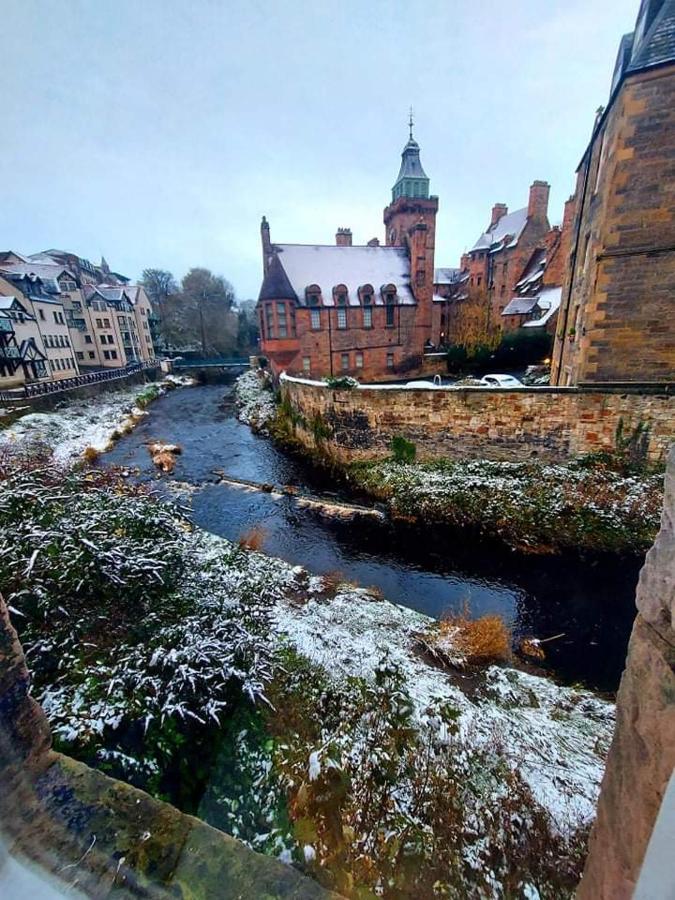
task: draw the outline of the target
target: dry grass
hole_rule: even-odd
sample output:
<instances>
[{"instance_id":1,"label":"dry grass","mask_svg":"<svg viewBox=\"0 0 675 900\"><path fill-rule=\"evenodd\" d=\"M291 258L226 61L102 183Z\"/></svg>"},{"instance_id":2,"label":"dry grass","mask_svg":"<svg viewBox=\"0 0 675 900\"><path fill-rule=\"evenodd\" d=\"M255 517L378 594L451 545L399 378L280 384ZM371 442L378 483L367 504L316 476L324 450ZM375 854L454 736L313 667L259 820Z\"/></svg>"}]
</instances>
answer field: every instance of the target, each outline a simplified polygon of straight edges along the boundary
<instances>
[{"instance_id":1,"label":"dry grass","mask_svg":"<svg viewBox=\"0 0 675 900\"><path fill-rule=\"evenodd\" d=\"M241 548L256 551L261 551L263 547L267 532L261 525L256 525L242 534L238 539L238 543Z\"/></svg>"},{"instance_id":2,"label":"dry grass","mask_svg":"<svg viewBox=\"0 0 675 900\"><path fill-rule=\"evenodd\" d=\"M91 446L87 446L83 452L83 456L84 460L88 463L93 463L98 459L100 455L100 451L95 448Z\"/></svg>"},{"instance_id":3,"label":"dry grass","mask_svg":"<svg viewBox=\"0 0 675 900\"><path fill-rule=\"evenodd\" d=\"M346 583L346 579L344 573L339 570L334 570L327 572L321 576L323 580L326 591L336 590L341 585Z\"/></svg>"},{"instance_id":4,"label":"dry grass","mask_svg":"<svg viewBox=\"0 0 675 900\"><path fill-rule=\"evenodd\" d=\"M487 615L474 619L470 617L468 605L461 614L447 616L433 629L417 636L418 644L421 648L447 664L457 668L509 661L512 655L512 638L510 630L500 615L494 614Z\"/></svg>"}]
</instances>

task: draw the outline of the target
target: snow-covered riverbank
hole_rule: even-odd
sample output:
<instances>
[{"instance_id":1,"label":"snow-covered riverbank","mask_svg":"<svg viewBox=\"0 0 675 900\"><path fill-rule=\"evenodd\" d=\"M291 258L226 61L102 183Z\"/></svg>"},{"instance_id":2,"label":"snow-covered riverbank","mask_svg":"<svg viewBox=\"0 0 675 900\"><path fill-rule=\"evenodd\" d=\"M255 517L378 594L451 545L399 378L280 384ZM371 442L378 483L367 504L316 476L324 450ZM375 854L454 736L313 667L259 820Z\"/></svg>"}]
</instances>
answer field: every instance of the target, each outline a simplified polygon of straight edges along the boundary
<instances>
[{"instance_id":1,"label":"snow-covered riverbank","mask_svg":"<svg viewBox=\"0 0 675 900\"><path fill-rule=\"evenodd\" d=\"M132 428L137 421L148 413L138 406L138 398L148 386L136 385L117 390L107 391L94 397L85 399L66 399L53 410L48 412L30 412L17 419L9 426L0 431L0 447L27 447L33 444L43 444L51 449L56 460L65 463L75 462L89 446L99 453L105 450L114 434ZM191 379L178 376L168 376L162 381L156 383L158 396L175 387L194 383Z\"/></svg>"}]
</instances>

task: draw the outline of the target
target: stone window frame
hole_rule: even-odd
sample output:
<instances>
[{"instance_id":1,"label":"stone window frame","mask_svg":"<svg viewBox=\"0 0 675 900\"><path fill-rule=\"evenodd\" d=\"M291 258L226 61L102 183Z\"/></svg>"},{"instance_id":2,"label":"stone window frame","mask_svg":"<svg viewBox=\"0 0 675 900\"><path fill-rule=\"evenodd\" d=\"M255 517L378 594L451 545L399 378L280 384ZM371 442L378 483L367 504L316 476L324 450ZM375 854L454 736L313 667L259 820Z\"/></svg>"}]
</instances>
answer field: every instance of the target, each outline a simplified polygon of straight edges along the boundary
<instances>
[{"instance_id":1,"label":"stone window frame","mask_svg":"<svg viewBox=\"0 0 675 900\"><path fill-rule=\"evenodd\" d=\"M363 369L364 365L364 356L363 351L356 351L355 356L355 369Z\"/></svg>"},{"instance_id":2,"label":"stone window frame","mask_svg":"<svg viewBox=\"0 0 675 900\"><path fill-rule=\"evenodd\" d=\"M387 369L394 369L395 365L394 360L394 352L387 352L386 357L386 365Z\"/></svg>"},{"instance_id":3,"label":"stone window frame","mask_svg":"<svg viewBox=\"0 0 675 900\"><path fill-rule=\"evenodd\" d=\"M308 374L311 372L311 356L303 356L302 363L303 373Z\"/></svg>"},{"instance_id":4,"label":"stone window frame","mask_svg":"<svg viewBox=\"0 0 675 900\"><path fill-rule=\"evenodd\" d=\"M350 367L350 354L347 352L342 352L341 355L341 369L344 373L344 371L349 371Z\"/></svg>"},{"instance_id":5,"label":"stone window frame","mask_svg":"<svg viewBox=\"0 0 675 900\"><path fill-rule=\"evenodd\" d=\"M321 311L318 307L310 308L310 327L312 331L317 331L321 329Z\"/></svg>"}]
</instances>

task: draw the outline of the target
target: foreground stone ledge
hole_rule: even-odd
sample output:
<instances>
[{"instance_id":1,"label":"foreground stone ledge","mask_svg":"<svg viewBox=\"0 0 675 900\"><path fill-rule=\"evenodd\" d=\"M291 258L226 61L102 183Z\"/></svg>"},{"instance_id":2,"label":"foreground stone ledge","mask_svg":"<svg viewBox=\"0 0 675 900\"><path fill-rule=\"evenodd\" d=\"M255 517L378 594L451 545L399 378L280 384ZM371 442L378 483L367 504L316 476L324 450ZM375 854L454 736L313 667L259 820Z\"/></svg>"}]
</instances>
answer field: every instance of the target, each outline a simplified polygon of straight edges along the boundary
<instances>
[{"instance_id":1,"label":"foreground stone ledge","mask_svg":"<svg viewBox=\"0 0 675 900\"><path fill-rule=\"evenodd\" d=\"M670 778L675 766L675 608L675 447L670 455L665 487L664 507L659 535L648 554L641 574L636 597L638 612L630 640L626 667L617 697L617 721L600 795L597 818L591 837L588 860L577 896L579 900L628 900L632 897L652 831ZM664 888L675 893L675 873L671 863L672 883Z\"/></svg>"},{"instance_id":2,"label":"foreground stone ledge","mask_svg":"<svg viewBox=\"0 0 675 900\"><path fill-rule=\"evenodd\" d=\"M12 852L37 864L42 873L53 876L57 888L73 887L90 897L211 898L322 900L336 896L293 869L272 858L257 854L235 839L128 784L113 779L70 758L52 752L50 731L42 709L29 695L29 675L21 647L4 602L0 596L0 836Z\"/></svg>"}]
</instances>

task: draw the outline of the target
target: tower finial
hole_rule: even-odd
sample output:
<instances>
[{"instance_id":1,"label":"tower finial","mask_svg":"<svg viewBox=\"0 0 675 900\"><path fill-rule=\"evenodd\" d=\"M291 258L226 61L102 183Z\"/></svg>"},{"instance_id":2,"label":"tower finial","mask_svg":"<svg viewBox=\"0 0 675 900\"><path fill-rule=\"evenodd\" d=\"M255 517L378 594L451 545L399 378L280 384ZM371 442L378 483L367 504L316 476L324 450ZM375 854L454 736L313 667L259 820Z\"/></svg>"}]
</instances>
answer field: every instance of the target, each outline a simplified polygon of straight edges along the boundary
<instances>
[{"instance_id":1,"label":"tower finial","mask_svg":"<svg viewBox=\"0 0 675 900\"><path fill-rule=\"evenodd\" d=\"M409 115L409 135L411 142L413 139L413 108L414 107L410 106Z\"/></svg>"}]
</instances>

